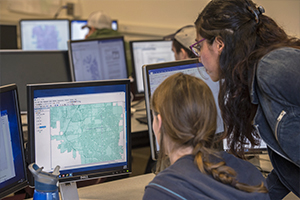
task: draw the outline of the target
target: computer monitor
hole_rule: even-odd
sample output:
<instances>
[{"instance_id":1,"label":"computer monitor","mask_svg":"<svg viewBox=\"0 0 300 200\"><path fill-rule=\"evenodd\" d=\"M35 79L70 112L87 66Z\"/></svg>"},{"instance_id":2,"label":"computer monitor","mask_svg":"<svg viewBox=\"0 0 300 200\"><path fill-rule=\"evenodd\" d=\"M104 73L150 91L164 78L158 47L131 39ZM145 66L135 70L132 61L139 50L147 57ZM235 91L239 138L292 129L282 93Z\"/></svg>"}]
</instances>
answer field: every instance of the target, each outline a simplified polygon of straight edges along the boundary
<instances>
[{"instance_id":1,"label":"computer monitor","mask_svg":"<svg viewBox=\"0 0 300 200\"><path fill-rule=\"evenodd\" d=\"M29 134L28 138L29 156L30 163L35 163L47 172L52 172L57 165L61 166L59 180L60 186L67 186L63 183L74 185L75 182L97 178L122 175L131 173L131 139L130 132L131 128L130 95L130 79L113 80L43 84L33 84L27 85L28 93L28 130ZM33 185L33 178L29 176L30 185Z\"/></svg>"},{"instance_id":2,"label":"computer monitor","mask_svg":"<svg viewBox=\"0 0 300 200\"><path fill-rule=\"evenodd\" d=\"M82 40L86 38L84 37L88 34L89 30L88 28L84 28L82 29L83 26L87 24L87 20L71 20L70 23L71 36L71 40Z\"/></svg>"},{"instance_id":3,"label":"computer monitor","mask_svg":"<svg viewBox=\"0 0 300 200\"><path fill-rule=\"evenodd\" d=\"M19 96L20 104L20 109L22 113L27 112L26 93L26 84L33 83L65 82L71 81L69 68L68 51L34 51L12 50L0 50L0 64L1 68L0 73L0 85L15 83L18 87Z\"/></svg>"},{"instance_id":4,"label":"computer monitor","mask_svg":"<svg viewBox=\"0 0 300 200\"><path fill-rule=\"evenodd\" d=\"M98 38L85 40L72 40L68 42L69 48L70 69L71 73L72 81L79 81L100 80L117 79L121 79L128 78L127 66L125 49L124 40L123 36L117 36L113 37Z\"/></svg>"},{"instance_id":5,"label":"computer monitor","mask_svg":"<svg viewBox=\"0 0 300 200\"><path fill-rule=\"evenodd\" d=\"M211 90L213 94L215 101L217 109L217 127L216 134L224 132L224 126L220 110L218 104L219 82L213 82L210 77L206 72L205 68L204 68L202 63L199 63L198 59L191 59L187 60L177 61L162 63L152 64L143 66L143 77L145 89L145 101L147 117L151 151L152 159L156 161L159 150L154 133L152 129L152 116L150 106L150 98L153 93L158 86L169 76L179 72L195 76L204 80Z\"/></svg>"},{"instance_id":6,"label":"computer monitor","mask_svg":"<svg viewBox=\"0 0 300 200\"><path fill-rule=\"evenodd\" d=\"M20 30L21 46L23 50L68 50L67 42L70 38L70 27L69 23L70 23L68 19L21 19L19 23L20 25Z\"/></svg>"},{"instance_id":7,"label":"computer monitor","mask_svg":"<svg viewBox=\"0 0 300 200\"><path fill-rule=\"evenodd\" d=\"M0 86L0 113L1 111L0 120L1 125L0 128L0 190L0 199L1 199L8 195L16 192L20 190L28 185L27 172L25 162L24 149L23 136L20 113L18 99L17 86L14 84L9 84L11 85Z\"/></svg>"},{"instance_id":8,"label":"computer monitor","mask_svg":"<svg viewBox=\"0 0 300 200\"><path fill-rule=\"evenodd\" d=\"M174 61L175 60L174 53L172 50L172 41L160 40L138 40L134 41L130 41L130 46L132 59L132 63L136 89L135 94L138 95L142 95L144 94L144 90L142 70L142 66L148 64L152 64L165 62Z\"/></svg>"},{"instance_id":9,"label":"computer monitor","mask_svg":"<svg viewBox=\"0 0 300 200\"><path fill-rule=\"evenodd\" d=\"M18 49L17 40L17 26L15 25L0 25L0 49Z\"/></svg>"},{"instance_id":10,"label":"computer monitor","mask_svg":"<svg viewBox=\"0 0 300 200\"><path fill-rule=\"evenodd\" d=\"M118 21L116 20L112 20L111 28L116 31L118 31Z\"/></svg>"}]
</instances>

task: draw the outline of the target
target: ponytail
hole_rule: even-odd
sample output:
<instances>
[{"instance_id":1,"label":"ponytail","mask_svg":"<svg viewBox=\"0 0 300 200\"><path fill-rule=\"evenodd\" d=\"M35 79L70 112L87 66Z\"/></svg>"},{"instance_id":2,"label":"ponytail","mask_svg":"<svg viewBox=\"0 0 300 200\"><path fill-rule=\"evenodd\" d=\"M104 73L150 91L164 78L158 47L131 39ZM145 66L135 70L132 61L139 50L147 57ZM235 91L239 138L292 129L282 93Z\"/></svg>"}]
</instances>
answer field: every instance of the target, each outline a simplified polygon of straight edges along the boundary
<instances>
[{"instance_id":1,"label":"ponytail","mask_svg":"<svg viewBox=\"0 0 300 200\"><path fill-rule=\"evenodd\" d=\"M237 174L234 169L228 166L225 165L227 164L223 161L217 163L213 163L209 161L209 155L216 156L214 157L219 157L215 152L211 154L208 152L211 150L204 148L203 146L201 150L198 146L198 151L195 155L195 159L194 161L198 168L203 174L207 174L212 175L214 179L222 183L230 185L234 187L239 190L251 193L252 192L267 193L268 191L263 182L261 184L253 186L238 182L236 178Z\"/></svg>"}]
</instances>

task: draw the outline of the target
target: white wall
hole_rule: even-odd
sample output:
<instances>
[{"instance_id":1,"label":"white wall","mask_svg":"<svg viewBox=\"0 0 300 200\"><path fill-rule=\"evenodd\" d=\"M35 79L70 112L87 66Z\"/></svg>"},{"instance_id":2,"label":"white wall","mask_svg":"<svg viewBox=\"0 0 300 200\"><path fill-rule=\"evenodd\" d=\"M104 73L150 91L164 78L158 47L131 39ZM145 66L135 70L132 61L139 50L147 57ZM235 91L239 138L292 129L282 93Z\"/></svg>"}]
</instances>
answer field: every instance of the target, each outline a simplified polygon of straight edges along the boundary
<instances>
[{"instance_id":1,"label":"white wall","mask_svg":"<svg viewBox=\"0 0 300 200\"><path fill-rule=\"evenodd\" d=\"M82 19L87 19L90 13L97 10L103 10L114 19L118 19L120 31L125 33L130 39L145 38L159 38L165 35L173 32L182 26L193 23L199 13L210 0L0 0L0 23L9 24L18 24L18 21L23 18L52 18L57 9L57 5L63 5L67 2L75 2L75 14ZM286 30L288 34L295 36L300 37L300 0L256 0L255 2L265 8L266 12L265 14L270 16L282 26ZM13 11L8 9L8 5L20 9L29 10L34 8L35 14L28 14ZM66 10L62 10L58 18L72 18L66 15ZM49 10L45 8L47 3L53 7L48 6Z\"/></svg>"}]
</instances>

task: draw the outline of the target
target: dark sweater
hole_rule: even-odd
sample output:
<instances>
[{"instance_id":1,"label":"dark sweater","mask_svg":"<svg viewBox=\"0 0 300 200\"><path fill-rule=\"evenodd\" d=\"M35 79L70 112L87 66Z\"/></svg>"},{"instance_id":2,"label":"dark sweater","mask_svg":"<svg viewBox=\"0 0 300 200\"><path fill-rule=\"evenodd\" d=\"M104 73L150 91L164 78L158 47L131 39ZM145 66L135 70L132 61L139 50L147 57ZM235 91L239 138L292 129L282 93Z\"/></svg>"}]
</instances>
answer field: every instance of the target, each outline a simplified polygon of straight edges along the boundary
<instances>
[{"instance_id":1,"label":"dark sweater","mask_svg":"<svg viewBox=\"0 0 300 200\"><path fill-rule=\"evenodd\" d=\"M206 200L210 199L231 200L235 199L252 200L269 200L269 196L268 193L248 193L237 189L232 186L222 183L214 179L212 176L201 173L194 163L194 157L191 155L187 155L179 159L172 165L158 174L146 187L143 199L145 200L152 199L197 199ZM237 178L239 182L251 185L259 185L262 181L266 186L265 179L257 168L248 162L237 158L227 153L223 152L220 154L226 163L226 165L232 167L238 174Z\"/></svg>"}]
</instances>

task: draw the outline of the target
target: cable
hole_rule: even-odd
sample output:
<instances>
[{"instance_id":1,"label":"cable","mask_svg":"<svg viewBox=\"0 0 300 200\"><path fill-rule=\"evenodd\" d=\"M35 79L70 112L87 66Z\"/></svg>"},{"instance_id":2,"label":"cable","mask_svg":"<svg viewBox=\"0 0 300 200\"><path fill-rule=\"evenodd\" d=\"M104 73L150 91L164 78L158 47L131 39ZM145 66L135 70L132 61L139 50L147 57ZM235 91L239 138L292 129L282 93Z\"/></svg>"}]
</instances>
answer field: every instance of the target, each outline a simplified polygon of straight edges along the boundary
<instances>
[{"instance_id":1,"label":"cable","mask_svg":"<svg viewBox=\"0 0 300 200\"><path fill-rule=\"evenodd\" d=\"M66 10L67 6L68 5L64 5L64 6L59 7L58 11L55 13L54 18L55 20L57 18L61 11L61 10L65 8Z\"/></svg>"},{"instance_id":2,"label":"cable","mask_svg":"<svg viewBox=\"0 0 300 200\"><path fill-rule=\"evenodd\" d=\"M135 112L143 111L147 109L145 108L141 108L143 109L136 109Z\"/></svg>"}]
</instances>

